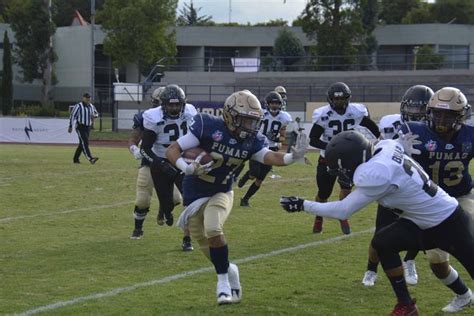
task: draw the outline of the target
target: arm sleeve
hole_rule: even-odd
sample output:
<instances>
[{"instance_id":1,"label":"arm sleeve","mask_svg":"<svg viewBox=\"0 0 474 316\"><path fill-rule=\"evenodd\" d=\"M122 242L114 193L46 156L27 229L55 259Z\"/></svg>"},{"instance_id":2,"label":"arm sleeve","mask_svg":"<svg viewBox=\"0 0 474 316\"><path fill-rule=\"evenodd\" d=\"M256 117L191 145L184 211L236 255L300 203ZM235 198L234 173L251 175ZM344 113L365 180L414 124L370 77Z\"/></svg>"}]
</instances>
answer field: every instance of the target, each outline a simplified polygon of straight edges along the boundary
<instances>
[{"instance_id":1,"label":"arm sleeve","mask_svg":"<svg viewBox=\"0 0 474 316\"><path fill-rule=\"evenodd\" d=\"M187 133L178 139L177 142L183 151L188 149L198 147L200 143L199 139L192 133Z\"/></svg>"},{"instance_id":2,"label":"arm sleeve","mask_svg":"<svg viewBox=\"0 0 474 316\"><path fill-rule=\"evenodd\" d=\"M251 159L261 163L264 164L264 159L267 152L271 152L267 147L263 147L261 150L252 155Z\"/></svg>"},{"instance_id":3,"label":"arm sleeve","mask_svg":"<svg viewBox=\"0 0 474 316\"><path fill-rule=\"evenodd\" d=\"M368 196L361 191L357 188L347 196L347 197L340 201L322 203L305 200L304 203L304 211L311 214L324 217L328 217L337 219L342 220L348 219L351 215L360 210L372 202L377 200L378 196Z\"/></svg>"},{"instance_id":4,"label":"arm sleeve","mask_svg":"<svg viewBox=\"0 0 474 316\"><path fill-rule=\"evenodd\" d=\"M324 131L323 127L317 124L313 124L313 126L310 132L309 139L310 137L310 145L317 148L321 149L325 149L327 145L327 143L321 140L320 139L320 138Z\"/></svg>"},{"instance_id":5,"label":"arm sleeve","mask_svg":"<svg viewBox=\"0 0 474 316\"><path fill-rule=\"evenodd\" d=\"M145 159L152 163L156 160L159 159L153 151L152 148L157 136L156 133L150 130L146 129L144 129L142 137L142 143L140 152Z\"/></svg>"},{"instance_id":6,"label":"arm sleeve","mask_svg":"<svg viewBox=\"0 0 474 316\"><path fill-rule=\"evenodd\" d=\"M379 128L376 123L367 116L364 116L360 124L360 125L365 127L377 138L381 137L380 136L380 132Z\"/></svg>"}]
</instances>

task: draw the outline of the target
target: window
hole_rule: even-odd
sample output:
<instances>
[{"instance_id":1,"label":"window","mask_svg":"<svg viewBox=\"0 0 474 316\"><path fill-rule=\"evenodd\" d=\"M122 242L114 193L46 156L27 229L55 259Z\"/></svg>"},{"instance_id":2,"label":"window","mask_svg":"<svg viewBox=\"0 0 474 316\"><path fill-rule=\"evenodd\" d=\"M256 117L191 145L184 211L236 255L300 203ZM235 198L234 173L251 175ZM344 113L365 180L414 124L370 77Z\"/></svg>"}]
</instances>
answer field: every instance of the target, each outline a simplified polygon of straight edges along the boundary
<instances>
[{"instance_id":1,"label":"window","mask_svg":"<svg viewBox=\"0 0 474 316\"><path fill-rule=\"evenodd\" d=\"M443 68L454 69L469 69L469 46L453 45L439 45L439 49L438 53L444 57Z\"/></svg>"}]
</instances>

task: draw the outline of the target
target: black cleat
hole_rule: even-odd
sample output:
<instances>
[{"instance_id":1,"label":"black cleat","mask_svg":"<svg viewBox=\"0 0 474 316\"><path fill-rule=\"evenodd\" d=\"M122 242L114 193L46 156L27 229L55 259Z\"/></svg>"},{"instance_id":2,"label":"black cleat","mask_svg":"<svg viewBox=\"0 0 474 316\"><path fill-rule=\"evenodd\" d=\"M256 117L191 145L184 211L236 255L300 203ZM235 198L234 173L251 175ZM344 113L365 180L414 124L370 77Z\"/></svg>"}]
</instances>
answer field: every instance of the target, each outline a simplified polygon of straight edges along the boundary
<instances>
[{"instance_id":1,"label":"black cleat","mask_svg":"<svg viewBox=\"0 0 474 316\"><path fill-rule=\"evenodd\" d=\"M93 157L90 161L91 164L95 164L99 159L98 157Z\"/></svg>"},{"instance_id":2,"label":"black cleat","mask_svg":"<svg viewBox=\"0 0 474 316\"><path fill-rule=\"evenodd\" d=\"M174 222L174 218L172 213L171 212L168 216L164 216L166 217L166 220L165 221L168 226L172 226Z\"/></svg>"},{"instance_id":3,"label":"black cleat","mask_svg":"<svg viewBox=\"0 0 474 316\"><path fill-rule=\"evenodd\" d=\"M164 214L161 209L160 209L157 216L157 224L161 226L163 226L165 222L164 215Z\"/></svg>"},{"instance_id":4,"label":"black cleat","mask_svg":"<svg viewBox=\"0 0 474 316\"><path fill-rule=\"evenodd\" d=\"M240 206L243 207L249 207L250 205L249 206L249 201L243 198L242 198L240 202Z\"/></svg>"},{"instance_id":5,"label":"black cleat","mask_svg":"<svg viewBox=\"0 0 474 316\"><path fill-rule=\"evenodd\" d=\"M78 160L73 160L73 163L76 164L80 164L80 161Z\"/></svg>"},{"instance_id":6,"label":"black cleat","mask_svg":"<svg viewBox=\"0 0 474 316\"><path fill-rule=\"evenodd\" d=\"M131 237L129 238L135 240L141 239L144 233L143 230L137 229L135 229L132 233Z\"/></svg>"},{"instance_id":7,"label":"black cleat","mask_svg":"<svg viewBox=\"0 0 474 316\"><path fill-rule=\"evenodd\" d=\"M193 251L194 249L191 243L191 238L188 236L184 236L183 239L182 246L182 250L186 252L189 251Z\"/></svg>"}]
</instances>

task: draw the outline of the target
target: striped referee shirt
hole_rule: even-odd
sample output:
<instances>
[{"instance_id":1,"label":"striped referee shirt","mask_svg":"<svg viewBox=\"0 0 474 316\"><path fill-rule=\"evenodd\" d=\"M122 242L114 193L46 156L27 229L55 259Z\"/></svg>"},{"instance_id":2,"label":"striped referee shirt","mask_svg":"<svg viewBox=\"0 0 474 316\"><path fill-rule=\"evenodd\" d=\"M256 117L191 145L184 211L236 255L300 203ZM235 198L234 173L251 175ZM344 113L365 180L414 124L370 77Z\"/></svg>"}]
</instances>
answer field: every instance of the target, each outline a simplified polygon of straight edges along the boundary
<instances>
[{"instance_id":1,"label":"striped referee shirt","mask_svg":"<svg viewBox=\"0 0 474 316\"><path fill-rule=\"evenodd\" d=\"M81 102L79 102L79 103L75 105L72 111L70 118L70 126L72 127L74 122L78 122L76 123L87 126L92 126L93 120L93 118L97 117L98 113L96 109L93 104L86 105Z\"/></svg>"}]
</instances>

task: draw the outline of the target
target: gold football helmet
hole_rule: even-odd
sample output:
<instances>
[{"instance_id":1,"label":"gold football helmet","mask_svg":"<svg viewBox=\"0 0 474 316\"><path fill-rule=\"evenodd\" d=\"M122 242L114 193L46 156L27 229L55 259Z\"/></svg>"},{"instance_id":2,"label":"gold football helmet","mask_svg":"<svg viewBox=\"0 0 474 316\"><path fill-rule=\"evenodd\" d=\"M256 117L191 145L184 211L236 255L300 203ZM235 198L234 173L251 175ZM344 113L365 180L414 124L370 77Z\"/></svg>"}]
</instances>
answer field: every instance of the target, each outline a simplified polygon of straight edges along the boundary
<instances>
[{"instance_id":1,"label":"gold football helmet","mask_svg":"<svg viewBox=\"0 0 474 316\"><path fill-rule=\"evenodd\" d=\"M151 96L151 100L153 107L157 107L161 105L161 102L160 97L161 93L165 90L165 87L163 86L161 87L159 87L154 90Z\"/></svg>"},{"instance_id":2,"label":"gold football helmet","mask_svg":"<svg viewBox=\"0 0 474 316\"><path fill-rule=\"evenodd\" d=\"M257 97L247 90L241 90L243 91L238 91L230 95L225 101L223 109L223 117L227 127L233 136L238 139L241 140L254 136L260 128L263 116L263 113L261 105Z\"/></svg>"},{"instance_id":3,"label":"gold football helmet","mask_svg":"<svg viewBox=\"0 0 474 316\"><path fill-rule=\"evenodd\" d=\"M445 87L435 92L428 103L427 113L429 126L432 130L439 134L447 134L460 129L466 118L466 114L469 108L467 100L464 94L459 89L451 87Z\"/></svg>"}]
</instances>

